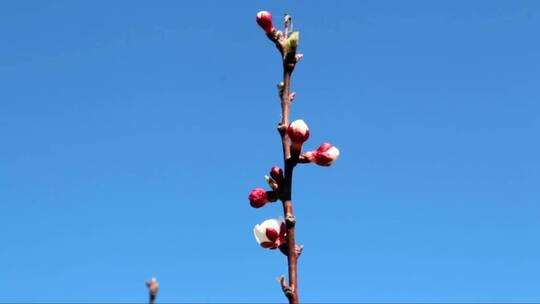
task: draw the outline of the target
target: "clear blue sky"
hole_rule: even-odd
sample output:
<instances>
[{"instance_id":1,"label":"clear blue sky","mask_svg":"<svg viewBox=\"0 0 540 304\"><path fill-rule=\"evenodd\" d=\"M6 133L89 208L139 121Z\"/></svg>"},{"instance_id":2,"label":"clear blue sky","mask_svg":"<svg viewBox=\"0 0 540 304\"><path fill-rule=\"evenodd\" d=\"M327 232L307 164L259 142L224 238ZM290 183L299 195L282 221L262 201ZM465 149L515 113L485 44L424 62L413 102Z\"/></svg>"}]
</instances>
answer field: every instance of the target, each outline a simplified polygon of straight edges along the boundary
<instances>
[{"instance_id":1,"label":"clear blue sky","mask_svg":"<svg viewBox=\"0 0 540 304\"><path fill-rule=\"evenodd\" d=\"M300 300L323 302L479 302L540 301L540 186L540 89L540 1L297 1L293 2L165 1L0 1L0 302L129 302L146 300L145 280L156 275L161 282L160 302L284 302L276 278L287 271L285 259L279 252L258 248L251 229L258 222L282 214L279 204L252 210L246 198L251 187L264 186L263 175L282 158L276 126L280 115L275 85L282 75L278 53L255 22L256 11L270 9L279 20L285 10L293 15L296 29L301 30L300 51L306 55L293 75L293 89L298 92L291 119L303 118L312 129L308 149L328 140L339 147L343 155L333 167L300 166L296 172L294 200L298 220L297 239L306 246L299 264Z\"/></svg>"}]
</instances>

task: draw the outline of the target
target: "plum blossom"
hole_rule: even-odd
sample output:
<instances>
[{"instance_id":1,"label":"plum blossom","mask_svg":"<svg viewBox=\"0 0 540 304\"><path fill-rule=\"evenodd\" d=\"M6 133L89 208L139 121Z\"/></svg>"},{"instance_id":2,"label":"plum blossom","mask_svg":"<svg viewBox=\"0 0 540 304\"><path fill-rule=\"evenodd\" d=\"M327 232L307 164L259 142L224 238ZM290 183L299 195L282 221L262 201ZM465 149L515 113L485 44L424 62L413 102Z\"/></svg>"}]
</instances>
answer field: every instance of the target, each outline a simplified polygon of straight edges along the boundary
<instances>
[{"instance_id":1,"label":"plum blossom","mask_svg":"<svg viewBox=\"0 0 540 304\"><path fill-rule=\"evenodd\" d=\"M286 234L286 225L284 219L268 219L259 224L254 227L254 235L257 242L261 247L271 249L275 249L279 247L286 242L285 236Z\"/></svg>"}]
</instances>

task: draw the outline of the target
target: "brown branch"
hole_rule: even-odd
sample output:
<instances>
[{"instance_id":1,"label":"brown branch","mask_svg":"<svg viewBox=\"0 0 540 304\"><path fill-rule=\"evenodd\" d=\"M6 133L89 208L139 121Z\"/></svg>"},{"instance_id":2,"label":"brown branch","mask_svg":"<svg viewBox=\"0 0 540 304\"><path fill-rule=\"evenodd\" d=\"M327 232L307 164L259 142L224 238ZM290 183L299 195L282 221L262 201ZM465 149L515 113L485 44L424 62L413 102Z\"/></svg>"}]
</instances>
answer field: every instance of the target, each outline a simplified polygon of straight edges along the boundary
<instances>
[{"instance_id":1,"label":"brown branch","mask_svg":"<svg viewBox=\"0 0 540 304\"><path fill-rule=\"evenodd\" d=\"M287 30L285 34L279 31L275 31L267 35L269 39L273 41L280 52L282 56L283 70L283 82L280 88L281 108L281 119L278 125L278 131L281 137L284 166L284 182L279 190L280 198L283 204L283 208L286 225L287 250L285 250L288 262L288 271L289 283L286 285L285 277L281 277L280 282L283 292L291 304L295 304L299 302L298 292L297 269L297 260L301 251L295 242L295 227L296 221L293 210L292 197L292 191L293 171L299 159L299 151L292 150L294 155L291 154L291 147L289 137L287 133L287 128L289 124L289 117L291 102L290 86L292 73L297 61L295 50L290 50L286 47L287 39L288 24L286 23Z\"/></svg>"}]
</instances>

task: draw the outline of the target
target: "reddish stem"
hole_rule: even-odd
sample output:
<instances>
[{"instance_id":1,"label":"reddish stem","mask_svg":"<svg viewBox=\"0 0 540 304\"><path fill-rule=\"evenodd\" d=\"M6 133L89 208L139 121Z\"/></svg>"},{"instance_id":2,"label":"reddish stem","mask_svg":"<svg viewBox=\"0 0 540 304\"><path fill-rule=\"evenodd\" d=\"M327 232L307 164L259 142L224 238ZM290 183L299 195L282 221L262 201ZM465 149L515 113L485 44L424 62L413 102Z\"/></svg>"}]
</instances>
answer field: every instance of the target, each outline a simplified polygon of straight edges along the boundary
<instances>
[{"instance_id":1,"label":"reddish stem","mask_svg":"<svg viewBox=\"0 0 540 304\"><path fill-rule=\"evenodd\" d=\"M290 97L290 90L291 76L296 63L295 52L288 51L285 46L287 38L286 35L280 32L275 31L267 34L268 38L273 41L280 52L282 56L283 64L283 85L280 96L281 98L281 119L278 125L278 131L281 137L284 165L284 179L279 191L280 196L279 198L283 204L284 217L286 222L287 254L289 283L287 284L284 277L281 277L280 282L282 289L290 304L297 304L299 301L298 292L297 269L297 260L302 248L296 246L295 237L295 228L296 220L293 212L292 195L293 170L299 160L299 151L293 151L294 155L291 154L291 147L289 137L287 133L287 128L289 124L289 115L291 102Z\"/></svg>"},{"instance_id":2,"label":"reddish stem","mask_svg":"<svg viewBox=\"0 0 540 304\"><path fill-rule=\"evenodd\" d=\"M287 231L287 254L289 283L286 289L282 282L283 291L290 303L298 303L297 261L298 257L298 253L296 249L295 234L295 227L296 221L293 210L292 195L293 170L298 160L298 155L291 155L291 148L286 129L289 124L289 111L291 103L290 98L290 90L291 76L295 66L294 55L292 57L285 53L283 61L284 76L283 77L283 90L281 96L281 102L282 114L279 131L281 136L284 165L284 180L281 192L281 200L283 204L283 208Z\"/></svg>"}]
</instances>

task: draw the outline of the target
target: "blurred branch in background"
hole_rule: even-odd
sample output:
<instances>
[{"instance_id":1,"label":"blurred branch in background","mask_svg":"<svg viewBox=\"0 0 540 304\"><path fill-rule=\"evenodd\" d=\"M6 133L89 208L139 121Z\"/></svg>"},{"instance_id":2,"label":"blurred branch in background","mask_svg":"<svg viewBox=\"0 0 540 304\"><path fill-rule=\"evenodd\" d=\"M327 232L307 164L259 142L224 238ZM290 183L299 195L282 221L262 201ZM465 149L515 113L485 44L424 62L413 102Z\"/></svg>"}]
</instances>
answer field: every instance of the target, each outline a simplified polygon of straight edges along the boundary
<instances>
[{"instance_id":1,"label":"blurred branch in background","mask_svg":"<svg viewBox=\"0 0 540 304\"><path fill-rule=\"evenodd\" d=\"M149 304L154 304L156 299L159 287L159 283L155 277L154 277L147 281L146 282L146 286L148 287L149 291Z\"/></svg>"}]
</instances>

